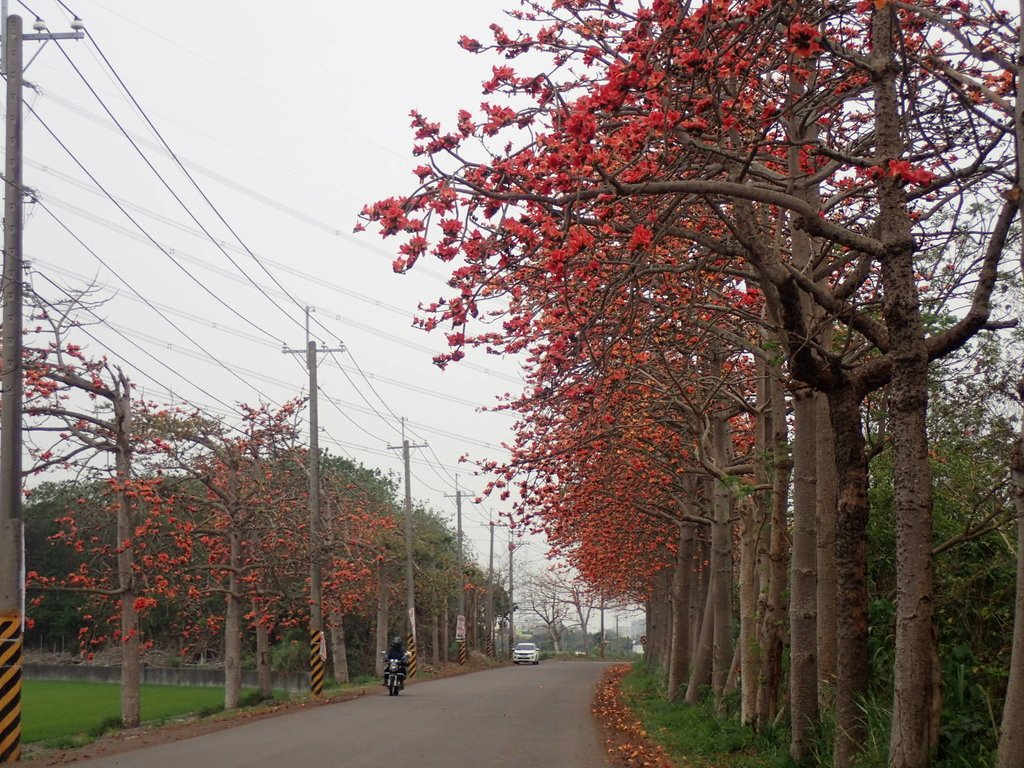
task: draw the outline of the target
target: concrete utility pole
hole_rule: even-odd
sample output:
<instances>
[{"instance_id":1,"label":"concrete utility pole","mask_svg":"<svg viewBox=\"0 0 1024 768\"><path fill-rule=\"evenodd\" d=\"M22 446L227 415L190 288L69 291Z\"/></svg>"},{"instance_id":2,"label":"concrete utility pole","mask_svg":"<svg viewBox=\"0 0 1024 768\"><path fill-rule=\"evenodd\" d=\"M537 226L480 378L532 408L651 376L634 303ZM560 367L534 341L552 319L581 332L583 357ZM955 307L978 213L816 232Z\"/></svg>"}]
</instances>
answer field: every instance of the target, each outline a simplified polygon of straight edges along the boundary
<instances>
[{"instance_id":1,"label":"concrete utility pole","mask_svg":"<svg viewBox=\"0 0 1024 768\"><path fill-rule=\"evenodd\" d=\"M16 762L20 756L20 710L21 652L24 594L23 570L22 489L22 397L23 375L21 356L22 318L22 180L21 173L22 107L21 103L22 75L21 43L22 21L18 15L7 18L4 38L7 74L6 155L5 169L6 177L4 225L2 391L0 397L0 711L15 710L16 722L0 731L0 763Z\"/></svg>"},{"instance_id":2,"label":"concrete utility pole","mask_svg":"<svg viewBox=\"0 0 1024 768\"><path fill-rule=\"evenodd\" d=\"M81 39L84 35L81 20L75 19L70 33L48 33L42 20L35 21L35 34L23 34L21 16L7 16L6 0L0 6L3 35L3 67L7 77L5 135L5 178L2 358L0 413L0 764L19 761L21 753L21 657L24 617L24 551L22 517L22 468L23 366L22 362L23 270L22 237L23 222L22 137L23 40Z\"/></svg>"},{"instance_id":3,"label":"concrete utility pole","mask_svg":"<svg viewBox=\"0 0 1024 768\"><path fill-rule=\"evenodd\" d=\"M331 348L322 347L318 349L316 343L309 339L309 315L314 309L306 306L306 327L307 345L305 351L285 348L281 351L286 354L306 354L306 365L309 377L309 444L308 457L311 561L310 566L310 587L311 609L310 632L310 681L311 693L315 696L321 695L325 676L326 646L323 630L323 612L321 558L320 553L322 524L320 506L319 438L318 411L317 353L345 352L345 347Z\"/></svg>"},{"instance_id":4,"label":"concrete utility pole","mask_svg":"<svg viewBox=\"0 0 1024 768\"><path fill-rule=\"evenodd\" d=\"M489 549L488 595L487 616L488 629L487 642L487 652L489 656L495 657L494 638L494 532L495 524L490 520L488 525L490 534Z\"/></svg>"},{"instance_id":5,"label":"concrete utility pole","mask_svg":"<svg viewBox=\"0 0 1024 768\"><path fill-rule=\"evenodd\" d=\"M414 525L412 507L410 461L410 448L426 447L426 444L410 445L409 441L404 437L405 425L405 417L402 421L403 440L401 446L387 446L392 450L401 448L403 454L405 497L406 527L405 526L407 599L408 630L407 647L410 657L407 673L408 678L415 676L417 667L416 660L417 656L416 645L415 604L413 549L413 529Z\"/></svg>"},{"instance_id":6,"label":"concrete utility pole","mask_svg":"<svg viewBox=\"0 0 1024 768\"><path fill-rule=\"evenodd\" d=\"M505 526L490 520L487 524L490 530L489 555L488 590L487 620L488 624L488 655L497 658L499 649L494 630L495 619L494 610L494 538L495 528Z\"/></svg>"},{"instance_id":7,"label":"concrete utility pole","mask_svg":"<svg viewBox=\"0 0 1024 768\"><path fill-rule=\"evenodd\" d=\"M458 644L458 663L464 665L467 660L467 650L465 596L464 554L463 545L462 514L462 493L458 486L458 476L455 477L456 491L455 495L457 515L457 576L458 580L457 603L456 640Z\"/></svg>"},{"instance_id":8,"label":"concrete utility pole","mask_svg":"<svg viewBox=\"0 0 1024 768\"><path fill-rule=\"evenodd\" d=\"M514 613L515 607L513 586L514 582L513 575L513 555L515 548L512 538L512 531L510 527L509 532L509 541L508 545L509 557L509 616L508 639L509 637L508 649L510 658L515 644Z\"/></svg>"}]
</instances>

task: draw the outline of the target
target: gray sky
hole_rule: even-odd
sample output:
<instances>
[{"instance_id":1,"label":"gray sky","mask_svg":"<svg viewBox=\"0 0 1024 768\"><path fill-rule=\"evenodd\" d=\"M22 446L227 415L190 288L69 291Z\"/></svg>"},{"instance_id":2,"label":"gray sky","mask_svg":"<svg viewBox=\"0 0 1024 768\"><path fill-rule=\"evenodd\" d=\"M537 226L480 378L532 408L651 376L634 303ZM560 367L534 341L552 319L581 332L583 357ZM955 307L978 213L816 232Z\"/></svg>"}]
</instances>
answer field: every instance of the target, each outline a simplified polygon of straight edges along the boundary
<instances>
[{"instance_id":1,"label":"gray sky","mask_svg":"<svg viewBox=\"0 0 1024 768\"><path fill-rule=\"evenodd\" d=\"M413 494L454 519L455 474L470 497L484 486L458 456L503 459L511 416L477 412L498 394L519 389L517 363L475 353L442 373L430 359L446 345L442 333L426 334L410 327L416 304L446 295L444 266L430 259L403 277L391 272L396 242L351 232L362 203L413 190L410 108L451 125L459 107L476 108L494 60L467 54L455 44L461 34L481 38L514 0L307 2L290 6L260 1L65 0L95 40L25 44L26 78L37 90L26 93L24 182L39 193L41 204L27 206L24 248L33 288L50 299L61 295L50 281L72 288L94 279L102 288L104 323L89 328L98 340L82 339L91 354L121 362L147 397L166 402L172 395L220 414L238 402L283 401L307 389L303 361L280 350L305 346L303 306L315 307L313 334L333 347L343 340L348 353L321 357L320 385L333 402L320 398L321 446L374 468L401 470L399 417L408 417L408 438L430 446L413 453ZM52 32L68 31L70 16L56 0L9 1L9 13L22 15L28 33L38 13ZM502 509L497 499L464 507L464 528L480 562L486 564L488 511ZM160 146L160 141L120 87L119 77L202 190L202 196ZM146 156L152 170L107 114L97 95ZM539 561L543 546L533 542L523 557ZM496 560L508 557L499 544Z\"/></svg>"}]
</instances>

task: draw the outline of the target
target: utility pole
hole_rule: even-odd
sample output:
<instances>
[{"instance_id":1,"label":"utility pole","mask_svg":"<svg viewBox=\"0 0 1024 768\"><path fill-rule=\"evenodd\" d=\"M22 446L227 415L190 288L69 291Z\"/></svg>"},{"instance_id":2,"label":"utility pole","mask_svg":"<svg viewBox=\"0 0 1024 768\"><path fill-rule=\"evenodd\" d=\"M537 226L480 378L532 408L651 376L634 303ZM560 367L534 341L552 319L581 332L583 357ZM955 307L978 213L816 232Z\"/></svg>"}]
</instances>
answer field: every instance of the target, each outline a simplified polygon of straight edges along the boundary
<instances>
[{"instance_id":1,"label":"utility pole","mask_svg":"<svg viewBox=\"0 0 1024 768\"><path fill-rule=\"evenodd\" d=\"M405 531L406 555L407 606L408 624L407 650L411 656L408 665L407 675L410 679L415 676L417 667L415 612L414 572L413 557L413 519L411 489L410 458L410 448L417 448L426 447L426 444L411 445L405 437L405 418L402 417L402 428L403 438L401 446L387 446L393 450L401 448L403 454L406 522Z\"/></svg>"},{"instance_id":2,"label":"utility pole","mask_svg":"<svg viewBox=\"0 0 1024 768\"><path fill-rule=\"evenodd\" d=\"M4 228L2 362L0 405L0 714L0 763L13 763L21 758L21 657L24 617L24 549L22 519L22 467L23 367L22 359L23 273L22 233L23 225L22 140L23 40L81 39L84 35L81 20L76 17L70 33L48 33L42 20L35 21L35 34L23 34L21 16L8 14L5 0L0 7L3 36L3 67L7 77L6 91Z\"/></svg>"},{"instance_id":3,"label":"utility pole","mask_svg":"<svg viewBox=\"0 0 1024 768\"><path fill-rule=\"evenodd\" d=\"M514 582L513 575L513 555L515 548L512 538L512 531L510 526L509 533L509 541L508 545L509 559L509 607L508 650L510 658L515 644L514 613L515 607L513 586Z\"/></svg>"},{"instance_id":4,"label":"utility pole","mask_svg":"<svg viewBox=\"0 0 1024 768\"><path fill-rule=\"evenodd\" d=\"M494 626L495 619L494 612L494 538L495 528L504 526L490 519L486 526L490 529L489 556L488 589L487 622L488 622L487 651L488 655L497 658L498 654L498 644L495 637Z\"/></svg>"},{"instance_id":5,"label":"utility pole","mask_svg":"<svg viewBox=\"0 0 1024 768\"><path fill-rule=\"evenodd\" d=\"M515 642L514 613L515 607L513 585L514 587L513 570L513 555L515 550L526 545L522 541L518 545L513 542L513 534L511 526L509 526L509 541L508 545L509 557L509 630L508 634L509 640L509 655L511 656Z\"/></svg>"},{"instance_id":6,"label":"utility pole","mask_svg":"<svg viewBox=\"0 0 1024 768\"><path fill-rule=\"evenodd\" d=\"M490 534L489 549L488 595L487 616L488 627L487 644L487 652L489 656L495 657L494 638L494 531L495 525L493 521L489 521L488 525Z\"/></svg>"},{"instance_id":7,"label":"utility pole","mask_svg":"<svg viewBox=\"0 0 1024 768\"><path fill-rule=\"evenodd\" d=\"M319 452L317 353L345 352L345 345L335 348L317 347L316 342L309 339L309 317L314 308L305 307L307 344L305 350L283 348L283 354L306 354L306 365L309 377L309 442L308 457L311 561L310 566L310 596L311 608L310 631L310 685L312 696L318 696L322 694L325 675L326 645L323 629L323 613L321 555L321 530Z\"/></svg>"},{"instance_id":8,"label":"utility pole","mask_svg":"<svg viewBox=\"0 0 1024 768\"><path fill-rule=\"evenodd\" d=\"M456 491L454 497L456 501L457 519L457 573L458 579L457 602L456 639L458 645L458 661L460 665L465 665L467 658L467 646L465 600L465 584L462 515L462 493L458 486L458 476L455 477Z\"/></svg>"}]
</instances>

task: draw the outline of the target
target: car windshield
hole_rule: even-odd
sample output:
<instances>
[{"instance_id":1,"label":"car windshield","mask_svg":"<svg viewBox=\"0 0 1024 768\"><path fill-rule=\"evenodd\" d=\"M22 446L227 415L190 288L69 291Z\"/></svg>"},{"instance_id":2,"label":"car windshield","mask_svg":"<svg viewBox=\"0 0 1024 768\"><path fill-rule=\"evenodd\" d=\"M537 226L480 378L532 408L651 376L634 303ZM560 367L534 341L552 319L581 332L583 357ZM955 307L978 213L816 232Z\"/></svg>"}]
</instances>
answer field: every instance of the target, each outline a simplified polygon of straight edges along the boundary
<instances>
[{"instance_id":1,"label":"car windshield","mask_svg":"<svg viewBox=\"0 0 1024 768\"><path fill-rule=\"evenodd\" d=\"M516 650L521 650L530 651L536 648L535 644L531 643L520 643L516 645Z\"/></svg>"}]
</instances>

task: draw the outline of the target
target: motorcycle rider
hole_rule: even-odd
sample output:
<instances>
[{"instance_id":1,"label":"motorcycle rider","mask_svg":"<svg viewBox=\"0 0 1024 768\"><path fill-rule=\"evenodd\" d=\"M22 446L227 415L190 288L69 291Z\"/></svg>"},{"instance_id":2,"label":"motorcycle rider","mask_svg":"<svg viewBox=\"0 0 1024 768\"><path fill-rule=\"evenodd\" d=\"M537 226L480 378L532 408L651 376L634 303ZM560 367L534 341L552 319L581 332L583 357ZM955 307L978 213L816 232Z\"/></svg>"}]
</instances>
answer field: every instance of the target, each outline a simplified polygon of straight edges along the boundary
<instances>
[{"instance_id":1,"label":"motorcycle rider","mask_svg":"<svg viewBox=\"0 0 1024 768\"><path fill-rule=\"evenodd\" d=\"M408 654L405 648L404 643L401 637L396 635L392 640L390 645L385 653L385 659L388 660L394 659L399 661L399 670L404 678L407 672L407 658ZM387 686L386 676L383 684Z\"/></svg>"}]
</instances>

